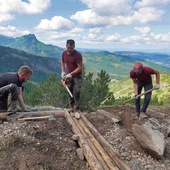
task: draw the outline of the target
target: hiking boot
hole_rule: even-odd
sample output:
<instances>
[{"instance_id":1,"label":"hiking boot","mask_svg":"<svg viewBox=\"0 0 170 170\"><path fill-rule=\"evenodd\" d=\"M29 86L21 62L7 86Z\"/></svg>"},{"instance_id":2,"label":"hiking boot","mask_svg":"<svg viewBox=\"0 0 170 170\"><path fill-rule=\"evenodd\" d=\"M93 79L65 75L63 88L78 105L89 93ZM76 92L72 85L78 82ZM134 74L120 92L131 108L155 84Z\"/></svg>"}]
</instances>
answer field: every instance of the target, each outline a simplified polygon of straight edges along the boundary
<instances>
[{"instance_id":1,"label":"hiking boot","mask_svg":"<svg viewBox=\"0 0 170 170\"><path fill-rule=\"evenodd\" d=\"M0 113L0 120L6 120L7 118L7 113Z\"/></svg>"},{"instance_id":2,"label":"hiking boot","mask_svg":"<svg viewBox=\"0 0 170 170\"><path fill-rule=\"evenodd\" d=\"M136 112L135 117L136 118L138 119L140 114L141 113Z\"/></svg>"},{"instance_id":3,"label":"hiking boot","mask_svg":"<svg viewBox=\"0 0 170 170\"><path fill-rule=\"evenodd\" d=\"M148 117L145 112L141 112L140 115L140 119L147 119Z\"/></svg>"}]
</instances>

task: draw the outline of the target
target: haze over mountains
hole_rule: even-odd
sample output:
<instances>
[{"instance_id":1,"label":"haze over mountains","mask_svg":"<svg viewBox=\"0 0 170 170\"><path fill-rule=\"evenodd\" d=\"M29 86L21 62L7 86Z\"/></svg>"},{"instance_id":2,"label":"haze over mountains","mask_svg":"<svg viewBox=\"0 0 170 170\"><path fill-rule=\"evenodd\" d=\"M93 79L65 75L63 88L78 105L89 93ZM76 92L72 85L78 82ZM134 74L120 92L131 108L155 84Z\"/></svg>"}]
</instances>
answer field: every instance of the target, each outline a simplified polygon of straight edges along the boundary
<instances>
[{"instance_id":1,"label":"haze over mountains","mask_svg":"<svg viewBox=\"0 0 170 170\"><path fill-rule=\"evenodd\" d=\"M54 72L60 76L60 65L61 55L64 49L60 47L47 44L39 41L33 34L30 34L15 38L0 35L0 62L3 63L0 68L0 72L5 72L11 70L17 71L19 66L25 64L30 65L36 73L33 78L33 79L37 81L44 80L48 74ZM129 72L133 67L133 66L136 61L140 61L147 65L166 73L170 73L170 55L161 54L133 52L116 52L112 53L107 51L103 51L97 52L94 48L94 51L88 52L84 50L85 52L80 51L83 57L85 67L87 72L93 72L95 76L101 69L106 71L112 79L120 80L129 77Z\"/></svg>"}]
</instances>

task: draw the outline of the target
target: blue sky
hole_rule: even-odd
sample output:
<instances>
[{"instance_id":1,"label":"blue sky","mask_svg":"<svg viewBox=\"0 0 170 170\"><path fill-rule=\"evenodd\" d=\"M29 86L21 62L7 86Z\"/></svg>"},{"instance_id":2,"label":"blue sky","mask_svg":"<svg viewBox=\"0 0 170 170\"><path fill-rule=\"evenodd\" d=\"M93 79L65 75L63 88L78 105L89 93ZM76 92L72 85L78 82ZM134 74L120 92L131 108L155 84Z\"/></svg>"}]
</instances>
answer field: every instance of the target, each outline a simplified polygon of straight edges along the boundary
<instances>
[{"instance_id":1,"label":"blue sky","mask_svg":"<svg viewBox=\"0 0 170 170\"><path fill-rule=\"evenodd\" d=\"M27 34L35 34L37 39L47 44L53 44L61 47L65 47L65 43L67 39L74 39L76 42L76 47L79 48L98 49L112 51L128 50L156 52L170 52L170 18L169 20L170 12L170 0L0 0L0 34L12 37L18 37Z\"/></svg>"}]
</instances>

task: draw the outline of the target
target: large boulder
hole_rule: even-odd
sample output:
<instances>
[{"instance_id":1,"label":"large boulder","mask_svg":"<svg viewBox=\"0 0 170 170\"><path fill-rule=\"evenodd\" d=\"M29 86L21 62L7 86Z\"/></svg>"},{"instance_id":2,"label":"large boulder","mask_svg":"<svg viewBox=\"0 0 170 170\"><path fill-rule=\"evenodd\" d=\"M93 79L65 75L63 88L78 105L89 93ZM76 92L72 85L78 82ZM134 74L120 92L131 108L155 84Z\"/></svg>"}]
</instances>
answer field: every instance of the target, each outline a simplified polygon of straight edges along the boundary
<instances>
[{"instance_id":1,"label":"large boulder","mask_svg":"<svg viewBox=\"0 0 170 170\"><path fill-rule=\"evenodd\" d=\"M145 124L141 125L135 124L132 126L132 130L137 140L140 144L152 157L157 158L162 158L163 154L164 154L165 146L165 142L164 135L160 132L158 130L154 130L149 126Z\"/></svg>"}]
</instances>

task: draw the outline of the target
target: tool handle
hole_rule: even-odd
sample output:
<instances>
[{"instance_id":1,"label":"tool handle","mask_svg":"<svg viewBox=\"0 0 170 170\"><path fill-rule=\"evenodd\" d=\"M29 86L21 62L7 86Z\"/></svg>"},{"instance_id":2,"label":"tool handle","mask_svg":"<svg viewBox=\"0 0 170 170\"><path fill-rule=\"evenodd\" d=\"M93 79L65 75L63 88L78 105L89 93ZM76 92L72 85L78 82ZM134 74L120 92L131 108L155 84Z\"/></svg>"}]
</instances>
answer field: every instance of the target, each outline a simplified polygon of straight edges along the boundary
<instances>
[{"instance_id":1,"label":"tool handle","mask_svg":"<svg viewBox=\"0 0 170 170\"><path fill-rule=\"evenodd\" d=\"M136 99L141 96L146 94L156 89L154 88L151 89L146 91L140 94L135 97ZM135 100L132 98L129 99L123 102L123 105L132 100Z\"/></svg>"},{"instance_id":2,"label":"tool handle","mask_svg":"<svg viewBox=\"0 0 170 170\"><path fill-rule=\"evenodd\" d=\"M73 98L73 96L70 90L67 86L66 84L66 89L70 96Z\"/></svg>"}]
</instances>

